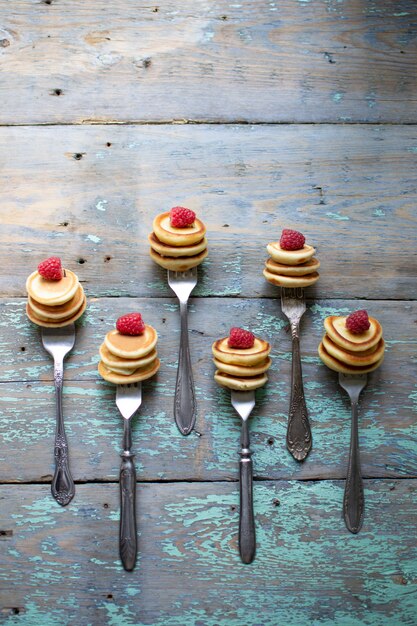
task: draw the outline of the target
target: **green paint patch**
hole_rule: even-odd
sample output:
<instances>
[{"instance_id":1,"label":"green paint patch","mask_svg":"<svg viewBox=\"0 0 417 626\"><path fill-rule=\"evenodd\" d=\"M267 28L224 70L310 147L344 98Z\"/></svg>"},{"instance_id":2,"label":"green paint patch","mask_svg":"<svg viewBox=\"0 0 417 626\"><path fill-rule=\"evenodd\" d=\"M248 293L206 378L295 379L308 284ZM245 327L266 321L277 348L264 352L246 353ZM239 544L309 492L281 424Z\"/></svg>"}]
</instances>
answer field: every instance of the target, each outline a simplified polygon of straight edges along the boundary
<instances>
[{"instance_id":1,"label":"green paint patch","mask_svg":"<svg viewBox=\"0 0 417 626\"><path fill-rule=\"evenodd\" d=\"M331 218L335 220L342 221L349 221L350 219L349 217L345 215L341 215L338 213L331 212L327 212L326 215Z\"/></svg>"},{"instance_id":2,"label":"green paint patch","mask_svg":"<svg viewBox=\"0 0 417 626\"><path fill-rule=\"evenodd\" d=\"M334 103L339 104L343 99L345 94L342 92L334 92L331 97Z\"/></svg>"}]
</instances>

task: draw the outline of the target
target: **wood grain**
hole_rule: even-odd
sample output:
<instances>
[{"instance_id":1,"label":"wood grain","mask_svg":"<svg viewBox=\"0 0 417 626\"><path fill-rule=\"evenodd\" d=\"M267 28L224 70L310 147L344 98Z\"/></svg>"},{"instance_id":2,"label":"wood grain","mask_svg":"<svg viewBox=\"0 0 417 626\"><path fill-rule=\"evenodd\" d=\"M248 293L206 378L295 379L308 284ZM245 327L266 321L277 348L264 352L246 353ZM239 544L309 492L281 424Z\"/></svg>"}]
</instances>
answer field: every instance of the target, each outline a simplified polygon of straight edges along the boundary
<instances>
[{"instance_id":1,"label":"wood grain","mask_svg":"<svg viewBox=\"0 0 417 626\"><path fill-rule=\"evenodd\" d=\"M154 4L127 0L84 2L80 0L17 0L11 12L8 2L0 5L0 68L2 72L2 103L0 118L2 124L81 123L189 120L223 122L326 122L377 121L416 122L416 6L412 0L352 2L331 0L231 3L223 0L163 1Z\"/></svg>"},{"instance_id":2,"label":"wood grain","mask_svg":"<svg viewBox=\"0 0 417 626\"><path fill-rule=\"evenodd\" d=\"M76 348L67 361L65 376L64 409L73 475L76 480L115 480L118 476L122 435L122 421L114 403L115 387L101 380L97 373L98 347L118 316L126 312L140 310L146 320L154 325L159 335L158 350L162 365L156 379L144 384L144 402L134 423L134 450L137 454L138 480L238 480L237 471L240 423L230 404L230 394L214 384L211 342L225 335L237 321L271 343L273 363L268 385L257 393L257 406L251 421L251 434L255 477L260 478L297 478L302 479L341 478L345 476L350 432L350 409L346 394L338 387L337 376L323 365L316 354L323 331L323 318L332 314L345 314L355 308L367 308L382 324L387 345L385 361L380 369L370 376L368 387L361 398L360 419L360 438L363 474L370 477L417 476L416 448L417 438L416 420L417 374L415 363L417 303L322 300L310 303L302 323L302 354L305 387L313 434L313 450L304 464L296 463L285 449L285 438L289 400L291 349L287 323L281 314L278 299L191 299L189 319L192 358L198 406L197 432L184 439L179 433L173 420L173 403L179 335L179 312L174 299L103 298L90 300L87 311L77 332ZM0 342L2 349L0 368L0 442L1 481L50 481L53 470L54 395L51 361L40 345L39 330L25 318L23 300L4 300L0 306Z\"/></svg>"},{"instance_id":3,"label":"wood grain","mask_svg":"<svg viewBox=\"0 0 417 626\"><path fill-rule=\"evenodd\" d=\"M42 259L54 252L62 257L65 265L77 272L90 296L172 296L166 281L166 272L149 259L147 238L155 215L178 203L196 209L208 228L209 256L202 265L196 295L275 297L278 291L261 276L268 242L278 239L283 227L293 227L305 233L308 242L315 245L321 263L319 283L308 291L312 296L344 298L411 299L416 293L417 259L412 246L417 237L415 212L416 192L417 139L414 127L308 126L251 126L63 127L1 128L0 150L9 155L0 172L2 237L3 243L0 252L0 294L24 296L26 278Z\"/></svg>"},{"instance_id":4,"label":"wood grain","mask_svg":"<svg viewBox=\"0 0 417 626\"><path fill-rule=\"evenodd\" d=\"M7 625L106 624L117 626L148 624L155 626L232 626L249 625L274 626L279 623L297 626L309 623L378 626L392 626L394 615L396 625L413 626L415 622L416 594L415 501L416 480L366 480L365 484L366 514L363 531L355 537L348 533L341 518L343 482L329 481L307 483L272 481L254 485L254 503L258 546L256 560L248 567L240 562L237 548L238 510L237 484L219 483L181 484L138 484L139 559L134 573L124 572L119 562L117 545L119 510L118 485L80 485L73 503L64 510L51 500L47 486L0 486L1 509L0 528L10 534L1 536L2 564L0 602L2 609L2 622Z\"/></svg>"}]
</instances>

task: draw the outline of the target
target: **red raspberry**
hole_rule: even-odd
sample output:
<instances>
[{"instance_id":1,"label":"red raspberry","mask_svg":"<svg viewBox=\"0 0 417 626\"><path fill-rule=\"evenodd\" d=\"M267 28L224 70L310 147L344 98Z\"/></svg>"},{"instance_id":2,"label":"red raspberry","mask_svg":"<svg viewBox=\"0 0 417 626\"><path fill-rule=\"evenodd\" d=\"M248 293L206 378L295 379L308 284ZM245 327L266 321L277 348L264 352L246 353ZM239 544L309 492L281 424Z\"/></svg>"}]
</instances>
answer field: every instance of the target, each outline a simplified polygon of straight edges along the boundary
<instances>
[{"instance_id":1,"label":"red raspberry","mask_svg":"<svg viewBox=\"0 0 417 626\"><path fill-rule=\"evenodd\" d=\"M170 217L171 225L176 228L184 228L190 226L194 223L196 215L194 211L184 207L176 206L178 207L173 207L170 211Z\"/></svg>"},{"instance_id":2,"label":"red raspberry","mask_svg":"<svg viewBox=\"0 0 417 626\"><path fill-rule=\"evenodd\" d=\"M119 332L124 335L130 335L135 336L143 334L145 330L145 324L140 313L129 313L118 318L116 323L116 327Z\"/></svg>"},{"instance_id":3,"label":"red raspberry","mask_svg":"<svg viewBox=\"0 0 417 626\"><path fill-rule=\"evenodd\" d=\"M40 275L44 278L48 280L60 280L63 276L63 272L62 268L61 259L58 257L53 256L45 260L38 265L38 271Z\"/></svg>"},{"instance_id":4,"label":"red raspberry","mask_svg":"<svg viewBox=\"0 0 417 626\"><path fill-rule=\"evenodd\" d=\"M370 328L370 323L367 311L365 310L359 310L352 313L347 317L346 322L346 326L349 331L355 334L359 334L366 331Z\"/></svg>"},{"instance_id":5,"label":"red raspberry","mask_svg":"<svg viewBox=\"0 0 417 626\"><path fill-rule=\"evenodd\" d=\"M298 250L303 248L305 241L305 237L299 232L294 230L288 229L283 229L282 234L280 240L280 247L285 250Z\"/></svg>"},{"instance_id":6,"label":"red raspberry","mask_svg":"<svg viewBox=\"0 0 417 626\"><path fill-rule=\"evenodd\" d=\"M254 346L255 337L253 333L238 327L234 327L230 330L228 342L229 347L234 348L250 348Z\"/></svg>"}]
</instances>

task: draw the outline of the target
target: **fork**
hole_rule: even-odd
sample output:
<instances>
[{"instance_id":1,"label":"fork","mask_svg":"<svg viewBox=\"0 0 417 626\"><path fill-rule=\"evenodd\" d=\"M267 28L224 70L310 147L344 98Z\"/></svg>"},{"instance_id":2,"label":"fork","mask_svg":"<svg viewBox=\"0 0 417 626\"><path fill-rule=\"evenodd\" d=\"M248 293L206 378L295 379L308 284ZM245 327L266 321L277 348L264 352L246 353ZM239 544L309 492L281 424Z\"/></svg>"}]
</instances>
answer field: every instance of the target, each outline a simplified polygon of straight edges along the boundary
<instances>
[{"instance_id":1,"label":"fork","mask_svg":"<svg viewBox=\"0 0 417 626\"><path fill-rule=\"evenodd\" d=\"M290 321L292 340L292 360L291 393L286 441L288 450L296 460L301 461L306 458L312 446L312 439L304 393L300 352L300 321L306 309L304 290L300 288L283 288L281 292L281 305L282 311Z\"/></svg>"},{"instance_id":2,"label":"fork","mask_svg":"<svg viewBox=\"0 0 417 626\"><path fill-rule=\"evenodd\" d=\"M180 305L181 331L177 374L174 403L174 417L179 430L184 435L188 435L194 427L196 416L196 408L195 393L191 363L188 338L188 322L187 317L188 309L187 305L189 297L197 282L197 267L193 268L183 272L168 270L168 284L178 298Z\"/></svg>"},{"instance_id":3,"label":"fork","mask_svg":"<svg viewBox=\"0 0 417 626\"><path fill-rule=\"evenodd\" d=\"M65 357L73 348L75 341L75 325L72 323L68 325L60 328L41 327L41 338L44 349L54 358L54 380L56 395L56 425L54 451L55 465L55 471L51 486L51 491L52 495L59 504L63 506L67 505L72 499L75 493L75 485L69 468L68 443L65 431L64 424L62 406L63 374L63 365Z\"/></svg>"},{"instance_id":4,"label":"fork","mask_svg":"<svg viewBox=\"0 0 417 626\"><path fill-rule=\"evenodd\" d=\"M239 531L239 549L242 562L248 564L252 562L254 558L256 550L256 541L253 506L253 476L248 424L248 419L255 405L255 391L241 391L231 390L231 402L236 411L242 419L240 473L240 508Z\"/></svg>"},{"instance_id":5,"label":"fork","mask_svg":"<svg viewBox=\"0 0 417 626\"><path fill-rule=\"evenodd\" d=\"M116 396L116 404L123 418L124 429L122 459L119 482L120 486L120 498L121 508L119 534L119 548L120 556L124 569L128 571L133 570L136 562L137 552L136 496L136 474L134 462L134 455L131 451L132 444L131 419L142 403L142 390L141 383L132 383L130 384L117 385Z\"/></svg>"},{"instance_id":6,"label":"fork","mask_svg":"<svg viewBox=\"0 0 417 626\"><path fill-rule=\"evenodd\" d=\"M367 374L356 374L352 375L339 373L339 384L348 394L350 399L352 415L350 447L347 476L345 486L343 506L343 511L345 523L349 531L355 534L358 533L362 526L364 513L364 494L360 463L360 459L358 435L358 402L360 394L367 384Z\"/></svg>"}]
</instances>

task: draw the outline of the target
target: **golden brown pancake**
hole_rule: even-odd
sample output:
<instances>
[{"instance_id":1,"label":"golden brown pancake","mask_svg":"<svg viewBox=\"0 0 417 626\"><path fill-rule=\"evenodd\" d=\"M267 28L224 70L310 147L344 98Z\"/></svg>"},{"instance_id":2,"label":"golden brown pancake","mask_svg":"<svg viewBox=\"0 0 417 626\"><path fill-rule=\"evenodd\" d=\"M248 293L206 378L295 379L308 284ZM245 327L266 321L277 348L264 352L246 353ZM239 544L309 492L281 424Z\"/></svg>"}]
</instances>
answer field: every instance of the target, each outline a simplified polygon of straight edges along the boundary
<instances>
[{"instance_id":1,"label":"golden brown pancake","mask_svg":"<svg viewBox=\"0 0 417 626\"><path fill-rule=\"evenodd\" d=\"M368 373L376 369L380 366L383 361L383 355L379 361L368 366L357 366L346 364L330 355L325 348L322 342L321 342L318 349L318 353L322 361L331 369L338 372L349 374L361 374Z\"/></svg>"},{"instance_id":2,"label":"golden brown pancake","mask_svg":"<svg viewBox=\"0 0 417 626\"><path fill-rule=\"evenodd\" d=\"M265 268L263 272L264 277L272 284L277 286L293 288L302 287L307 287L312 285L318 281L320 275L316 272L303 276L289 276L274 274L270 272Z\"/></svg>"},{"instance_id":3,"label":"golden brown pancake","mask_svg":"<svg viewBox=\"0 0 417 626\"><path fill-rule=\"evenodd\" d=\"M79 309L76 313L71 316L66 318L59 321L46 321L38 318L27 302L26 307L26 311L27 315L32 322L36 324L41 326L46 327L56 328L63 327L71 323L76 321L84 312L87 304L87 300L85 296Z\"/></svg>"},{"instance_id":4,"label":"golden brown pancake","mask_svg":"<svg viewBox=\"0 0 417 626\"><path fill-rule=\"evenodd\" d=\"M214 377L215 381L222 386L232 389L236 390L245 391L254 390L263 386L267 382L268 378L266 374L262 374L249 378L245 377L241 377L241 378L225 373L216 370Z\"/></svg>"},{"instance_id":5,"label":"golden brown pancake","mask_svg":"<svg viewBox=\"0 0 417 626\"><path fill-rule=\"evenodd\" d=\"M200 253L196 255L187 257L174 257L162 256L156 252L151 248L150 253L151 258L159 265L164 268L174 271L185 271L192 268L198 266L206 257L208 253L207 248Z\"/></svg>"},{"instance_id":6,"label":"golden brown pancake","mask_svg":"<svg viewBox=\"0 0 417 626\"><path fill-rule=\"evenodd\" d=\"M298 265L286 265L279 263L270 258L265 261L266 268L269 273L274 274L285 276L295 276L295 277L308 275L316 272L320 265L320 263L317 258L312 258L305 262Z\"/></svg>"},{"instance_id":7,"label":"golden brown pancake","mask_svg":"<svg viewBox=\"0 0 417 626\"><path fill-rule=\"evenodd\" d=\"M205 235L206 229L203 223L196 217L194 222L191 226L182 228L176 228L171 226L170 217L170 212L166 212L156 216L153 222L153 230L157 238L160 241L171 246L187 246L198 243Z\"/></svg>"},{"instance_id":8,"label":"golden brown pancake","mask_svg":"<svg viewBox=\"0 0 417 626\"><path fill-rule=\"evenodd\" d=\"M99 362L98 369L99 374L106 380L115 384L125 384L142 381L147 379L154 375L158 370L160 366L160 362L157 357L153 362L142 368L136 369L132 374L126 375L121 374L110 371L104 364L102 361Z\"/></svg>"},{"instance_id":9,"label":"golden brown pancake","mask_svg":"<svg viewBox=\"0 0 417 626\"><path fill-rule=\"evenodd\" d=\"M104 342L107 348L113 355L130 359L137 359L145 356L153 350L157 342L157 334L155 329L149 325L145 325L145 330L143 334L135 336L121 334L118 330L114 329L108 332L105 337Z\"/></svg>"},{"instance_id":10,"label":"golden brown pancake","mask_svg":"<svg viewBox=\"0 0 417 626\"><path fill-rule=\"evenodd\" d=\"M36 302L50 306L61 305L72 299L76 293L79 285L78 278L74 273L67 269L65 271L66 276L57 281L44 279L37 271L33 272L28 278L26 282L26 288L29 295Z\"/></svg>"},{"instance_id":11,"label":"golden brown pancake","mask_svg":"<svg viewBox=\"0 0 417 626\"><path fill-rule=\"evenodd\" d=\"M257 376L266 372L270 367L272 362L270 358L267 358L263 361L256 365L251 366L247 367L243 366L233 365L229 363L225 363L215 358L213 360L216 367L220 372L229 374L233 376L240 377L250 377Z\"/></svg>"},{"instance_id":12,"label":"golden brown pancake","mask_svg":"<svg viewBox=\"0 0 417 626\"><path fill-rule=\"evenodd\" d=\"M166 244L158 240L155 233L151 233L148 237L151 247L155 252L162 256L171 257L185 257L194 256L204 251L207 247L207 240L205 237L195 244L184 246L174 246Z\"/></svg>"},{"instance_id":13,"label":"golden brown pancake","mask_svg":"<svg viewBox=\"0 0 417 626\"><path fill-rule=\"evenodd\" d=\"M267 247L268 252L274 261L286 265L298 265L306 262L313 257L315 253L315 249L311 246L305 243L302 249L296 250L283 250L278 242L271 242Z\"/></svg>"},{"instance_id":14,"label":"golden brown pancake","mask_svg":"<svg viewBox=\"0 0 417 626\"><path fill-rule=\"evenodd\" d=\"M336 344L326 335L323 336L322 343L327 353L331 356L347 365L356 366L368 366L380 360L384 354L385 344L383 339L381 338L378 344L370 349L363 352L350 352L345 350Z\"/></svg>"},{"instance_id":15,"label":"golden brown pancake","mask_svg":"<svg viewBox=\"0 0 417 626\"><path fill-rule=\"evenodd\" d=\"M28 300L29 305L34 314L40 319L47 321L59 321L70 317L78 311L84 299L84 292L82 287L80 284L75 294L67 303L59 305L51 306L40 303L35 300L29 295Z\"/></svg>"},{"instance_id":16,"label":"golden brown pancake","mask_svg":"<svg viewBox=\"0 0 417 626\"><path fill-rule=\"evenodd\" d=\"M99 352L101 360L108 369L116 370L116 369L136 369L144 366L152 362L157 357L157 353L156 349L151 350L149 353L142 357L136 358L123 358L115 355L110 352L104 342L99 348Z\"/></svg>"},{"instance_id":17,"label":"golden brown pancake","mask_svg":"<svg viewBox=\"0 0 417 626\"><path fill-rule=\"evenodd\" d=\"M257 365L261 363L266 359L270 352L271 348L269 343L256 337L255 338L253 348L230 348L228 344L229 336L213 342L212 351L215 358L223 363L227 363L233 365L248 367Z\"/></svg>"},{"instance_id":18,"label":"golden brown pancake","mask_svg":"<svg viewBox=\"0 0 417 626\"><path fill-rule=\"evenodd\" d=\"M346 327L346 316L329 316L324 321L324 326L327 334L334 343L348 351L353 352L362 352L376 346L379 342L382 336L382 328L378 321L374 318L369 316L370 328L366 331L359 334L351 333Z\"/></svg>"}]
</instances>

